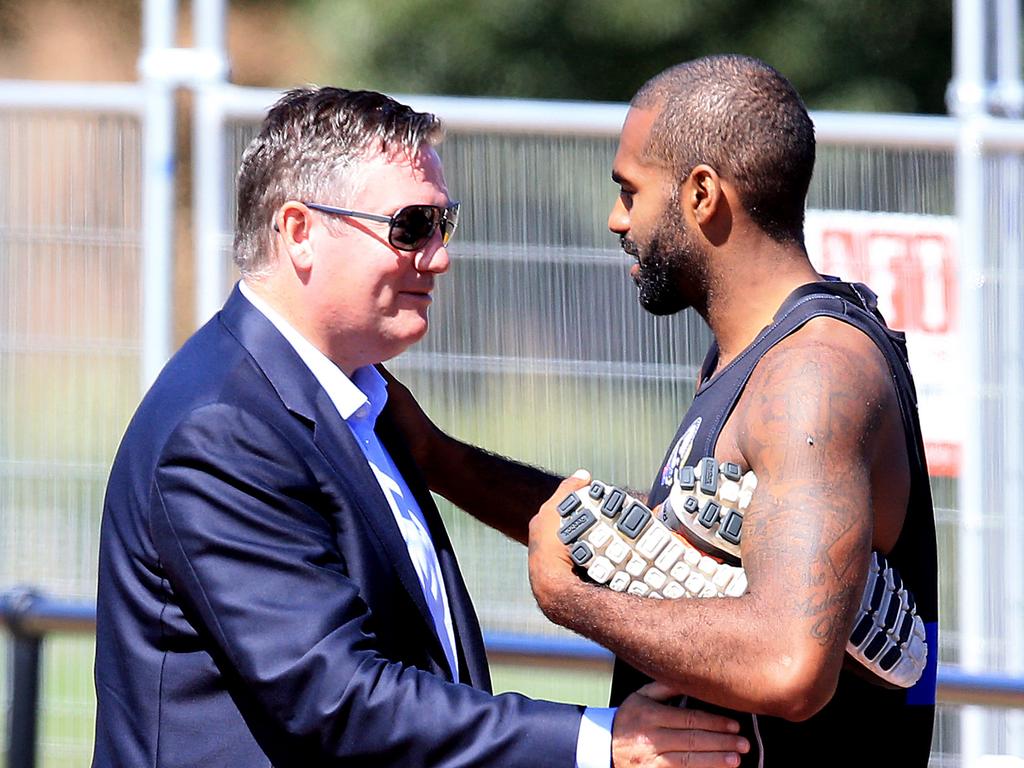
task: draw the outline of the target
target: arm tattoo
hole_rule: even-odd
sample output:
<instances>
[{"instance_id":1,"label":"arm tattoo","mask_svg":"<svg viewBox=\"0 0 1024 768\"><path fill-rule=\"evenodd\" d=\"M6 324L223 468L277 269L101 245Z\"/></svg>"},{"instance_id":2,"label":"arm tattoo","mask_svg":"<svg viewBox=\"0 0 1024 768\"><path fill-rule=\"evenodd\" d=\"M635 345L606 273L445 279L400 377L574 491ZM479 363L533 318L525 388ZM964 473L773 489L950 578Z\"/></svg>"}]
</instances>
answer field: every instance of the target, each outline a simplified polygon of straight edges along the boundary
<instances>
[{"instance_id":1,"label":"arm tattoo","mask_svg":"<svg viewBox=\"0 0 1024 768\"><path fill-rule=\"evenodd\" d=\"M734 414L740 427L739 447L759 479L759 489L745 523L750 546L744 550L744 562L753 573L766 574L771 589L792 588L796 594L795 614L805 618L810 636L822 645L842 642L859 602L871 533L869 438L881 418L883 400L878 383L878 361L866 352L813 343L778 347L759 364Z\"/></svg>"}]
</instances>

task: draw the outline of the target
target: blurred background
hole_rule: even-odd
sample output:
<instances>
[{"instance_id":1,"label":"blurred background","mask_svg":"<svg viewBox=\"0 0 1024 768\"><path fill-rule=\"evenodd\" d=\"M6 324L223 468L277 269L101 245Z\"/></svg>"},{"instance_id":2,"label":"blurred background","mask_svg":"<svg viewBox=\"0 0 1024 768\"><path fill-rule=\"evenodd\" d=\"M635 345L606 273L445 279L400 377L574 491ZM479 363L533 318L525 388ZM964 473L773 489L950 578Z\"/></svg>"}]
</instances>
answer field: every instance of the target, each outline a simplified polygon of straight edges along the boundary
<instances>
[{"instance_id":1,"label":"blurred background","mask_svg":"<svg viewBox=\"0 0 1024 768\"><path fill-rule=\"evenodd\" d=\"M951 76L952 5L932 0L906 0L897 8L881 0L728 0L716 4L713 13L695 0L649 0L641 4L596 0L522 0L513 4L494 0L391 0L385 4L354 0L237 0L228 3L227 43L233 83L280 88L310 82L409 93L625 101L651 75L682 60L716 52L739 52L761 57L786 73L813 109L945 113L944 92ZM135 79L141 35L142 3L125 0L44 0L32 3L0 1L0 77L103 81ZM176 45L190 45L190 5L183 2L181 30L175 34Z\"/></svg>"},{"instance_id":2,"label":"blurred background","mask_svg":"<svg viewBox=\"0 0 1024 768\"><path fill-rule=\"evenodd\" d=\"M94 709L90 620L103 489L117 443L142 393L166 357L219 307L236 276L230 264L233 171L261 116L283 88L310 83L385 90L444 117L450 135L441 149L451 190L464 201L452 272L440 283L429 338L392 364L438 422L462 438L562 472L585 466L609 482L647 489L689 400L709 336L698 317L651 318L638 308L624 257L604 225L616 191L608 176L626 101L645 80L667 66L707 53L738 52L762 57L794 81L818 127L819 159L809 199L808 248L818 268L873 285L892 324L908 331L932 473L941 558L940 708L931 764L981 766L993 755L1024 758L1024 512L1022 305L1024 138L1019 0L909 0L896 6L876 0L727 0L712 7L689 0L476 2L448 0L225 2L0 0L0 600L10 632L0 635L0 748L11 766L28 754L40 766L84 766L90 761ZM532 603L522 550L445 507L444 513L487 634L497 688L598 705L608 699L608 655L546 623ZM41 662L36 692L21 672Z\"/></svg>"}]
</instances>

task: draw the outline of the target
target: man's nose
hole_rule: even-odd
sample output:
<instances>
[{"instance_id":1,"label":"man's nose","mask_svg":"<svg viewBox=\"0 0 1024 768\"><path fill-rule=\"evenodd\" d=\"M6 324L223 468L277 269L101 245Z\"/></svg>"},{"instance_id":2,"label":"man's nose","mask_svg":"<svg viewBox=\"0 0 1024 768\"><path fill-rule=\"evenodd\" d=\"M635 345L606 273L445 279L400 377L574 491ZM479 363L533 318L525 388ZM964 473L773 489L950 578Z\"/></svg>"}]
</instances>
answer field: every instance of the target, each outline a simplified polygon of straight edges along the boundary
<instances>
[{"instance_id":1,"label":"man's nose","mask_svg":"<svg viewBox=\"0 0 1024 768\"><path fill-rule=\"evenodd\" d=\"M617 199L612 208L609 214L607 224L609 229L616 234L621 235L629 231L630 227L630 221L629 214L627 210L620 199Z\"/></svg>"},{"instance_id":2,"label":"man's nose","mask_svg":"<svg viewBox=\"0 0 1024 768\"><path fill-rule=\"evenodd\" d=\"M450 266L450 256L446 245L441 245L432 249L430 244L418 253L417 253L414 261L414 265L418 272L429 272L435 274L442 274L448 270Z\"/></svg>"}]
</instances>

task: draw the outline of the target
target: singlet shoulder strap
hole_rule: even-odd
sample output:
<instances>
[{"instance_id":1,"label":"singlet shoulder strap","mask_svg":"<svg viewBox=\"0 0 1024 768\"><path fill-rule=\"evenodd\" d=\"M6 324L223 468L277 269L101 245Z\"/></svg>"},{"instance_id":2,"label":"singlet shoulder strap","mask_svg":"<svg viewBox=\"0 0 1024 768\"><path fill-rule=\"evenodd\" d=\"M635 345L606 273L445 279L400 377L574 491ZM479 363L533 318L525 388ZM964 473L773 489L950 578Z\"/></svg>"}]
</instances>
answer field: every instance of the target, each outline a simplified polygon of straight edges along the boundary
<instances>
[{"instance_id":1,"label":"singlet shoulder strap","mask_svg":"<svg viewBox=\"0 0 1024 768\"><path fill-rule=\"evenodd\" d=\"M905 334L888 328L877 306L877 296L864 284L831 281L802 287L791 295L792 305L787 311L785 303L781 309L796 322L787 323L791 328L787 334L795 331L813 317L827 316L849 323L868 335L885 358L895 387L907 442L908 453L915 468L926 468L920 436L920 427L917 415L917 392L910 370Z\"/></svg>"},{"instance_id":2,"label":"singlet shoulder strap","mask_svg":"<svg viewBox=\"0 0 1024 768\"><path fill-rule=\"evenodd\" d=\"M758 361L774 346L800 329L814 317L830 317L852 325L868 335L885 358L895 386L910 459L915 468L922 469L926 467L917 414L917 394L910 371L904 334L887 327L877 307L877 296L864 284L828 280L800 286L791 293L777 311L772 323L742 352L705 385L710 386L717 380L728 389L731 400L707 435L706 455L712 455L720 432L744 389Z\"/></svg>"}]
</instances>

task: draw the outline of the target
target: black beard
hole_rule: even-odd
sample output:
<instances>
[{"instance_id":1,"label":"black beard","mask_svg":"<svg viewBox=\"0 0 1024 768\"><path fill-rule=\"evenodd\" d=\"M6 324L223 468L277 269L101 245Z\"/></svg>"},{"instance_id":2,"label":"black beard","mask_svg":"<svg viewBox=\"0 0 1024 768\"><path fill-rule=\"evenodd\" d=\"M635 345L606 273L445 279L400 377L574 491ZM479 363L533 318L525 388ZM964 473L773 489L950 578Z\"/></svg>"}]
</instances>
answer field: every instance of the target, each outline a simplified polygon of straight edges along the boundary
<instances>
[{"instance_id":1,"label":"black beard","mask_svg":"<svg viewBox=\"0 0 1024 768\"><path fill-rule=\"evenodd\" d=\"M641 246L637 243L629 243L638 254L639 269L635 279L638 289L638 300L642 307L652 314L659 316L671 315L692 306L698 297L706 294L708 286L706 257L700 244L686 229L678 219L665 215L646 245Z\"/></svg>"}]
</instances>

